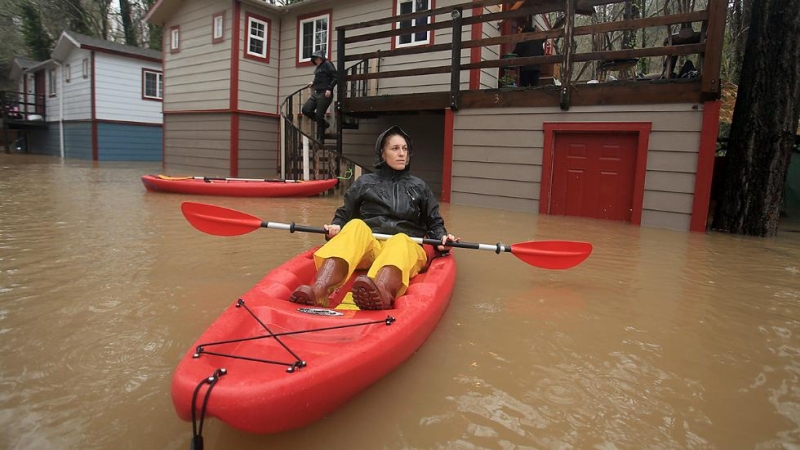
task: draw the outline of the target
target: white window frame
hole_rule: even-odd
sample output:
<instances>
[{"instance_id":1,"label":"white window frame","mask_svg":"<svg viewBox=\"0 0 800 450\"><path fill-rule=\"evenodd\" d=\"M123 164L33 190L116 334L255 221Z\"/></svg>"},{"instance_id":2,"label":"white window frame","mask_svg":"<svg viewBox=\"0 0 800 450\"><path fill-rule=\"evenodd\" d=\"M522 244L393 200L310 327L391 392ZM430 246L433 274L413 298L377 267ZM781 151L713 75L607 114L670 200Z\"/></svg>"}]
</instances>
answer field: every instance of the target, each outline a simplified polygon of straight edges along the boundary
<instances>
[{"instance_id":1,"label":"white window frame","mask_svg":"<svg viewBox=\"0 0 800 450\"><path fill-rule=\"evenodd\" d=\"M212 22L212 43L216 43L224 41L224 19L225 17L224 13L225 12L213 15Z\"/></svg>"},{"instance_id":2,"label":"white window frame","mask_svg":"<svg viewBox=\"0 0 800 450\"><path fill-rule=\"evenodd\" d=\"M57 87L57 69L53 68L48 70L48 95L51 97L56 97L58 92Z\"/></svg>"},{"instance_id":3,"label":"white window frame","mask_svg":"<svg viewBox=\"0 0 800 450\"><path fill-rule=\"evenodd\" d=\"M432 43L432 31L425 31L426 35L426 40L416 41L416 33L410 33L411 38L411 42L405 43L400 42L401 35L397 35L394 37L395 41L395 48L415 46L426 45ZM411 13L418 12L417 7L417 0L395 0L396 10L394 15L399 16L401 13L401 4L406 3L411 3L412 7ZM427 9L428 11L432 9L433 0L421 0L427 2ZM418 25L418 19L413 19L411 26L413 27ZM427 24L431 24L433 20L433 16L427 16L428 21ZM397 21L396 24L396 29L402 29L401 22Z\"/></svg>"},{"instance_id":4,"label":"white window frame","mask_svg":"<svg viewBox=\"0 0 800 450\"><path fill-rule=\"evenodd\" d=\"M180 27L174 27L170 29L170 52L178 52L180 49Z\"/></svg>"},{"instance_id":5,"label":"white window frame","mask_svg":"<svg viewBox=\"0 0 800 450\"><path fill-rule=\"evenodd\" d=\"M324 45L326 57L326 59L330 59L330 47L331 13L325 13L310 17L299 20L298 29L298 63L311 62L311 55L302 55L305 47L305 36L303 32L304 25L308 23L312 23L314 28L313 39L314 41L311 47L311 54L312 54L320 49L321 45ZM327 26L324 39L320 39L321 43L317 41L318 35L316 23L319 21L323 21L327 22Z\"/></svg>"},{"instance_id":6,"label":"white window frame","mask_svg":"<svg viewBox=\"0 0 800 450\"><path fill-rule=\"evenodd\" d=\"M160 71L148 69L143 69L142 74L142 97L146 99L155 100L163 100L163 73ZM147 94L147 75L155 75L156 79L156 96L152 96Z\"/></svg>"},{"instance_id":7,"label":"white window frame","mask_svg":"<svg viewBox=\"0 0 800 450\"><path fill-rule=\"evenodd\" d=\"M259 59L267 60L269 54L268 41L270 33L269 26L270 26L269 22L253 16L247 16L247 40L245 49L246 55ZM263 54L256 53L251 51L251 41L262 41ZM263 36L260 37L253 34L253 24L263 25Z\"/></svg>"},{"instance_id":8,"label":"white window frame","mask_svg":"<svg viewBox=\"0 0 800 450\"><path fill-rule=\"evenodd\" d=\"M64 75L65 81L66 83L70 83L71 79L71 66L70 64L66 64L65 66L64 64Z\"/></svg>"},{"instance_id":9,"label":"white window frame","mask_svg":"<svg viewBox=\"0 0 800 450\"><path fill-rule=\"evenodd\" d=\"M88 78L89 76L89 59L85 57L82 61L82 77L84 78Z\"/></svg>"}]
</instances>

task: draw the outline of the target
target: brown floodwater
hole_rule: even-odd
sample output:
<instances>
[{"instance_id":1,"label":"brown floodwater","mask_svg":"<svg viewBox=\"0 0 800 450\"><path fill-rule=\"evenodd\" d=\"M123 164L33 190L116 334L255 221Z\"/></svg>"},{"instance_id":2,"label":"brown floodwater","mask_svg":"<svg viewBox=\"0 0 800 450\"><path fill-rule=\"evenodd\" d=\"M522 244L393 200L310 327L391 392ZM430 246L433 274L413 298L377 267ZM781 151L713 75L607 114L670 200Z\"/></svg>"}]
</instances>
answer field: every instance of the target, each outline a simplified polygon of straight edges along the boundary
<instances>
[{"instance_id":1,"label":"brown floodwater","mask_svg":"<svg viewBox=\"0 0 800 450\"><path fill-rule=\"evenodd\" d=\"M436 330L411 359L329 416L302 429L275 435L248 435L212 419L205 421L206 449L435 449L798 448L800 441L800 227L784 226L778 237L768 239L641 228L622 223L501 211L444 204L441 209L450 231L467 241L508 244L533 240L582 240L595 245L591 258L567 271L550 271L529 266L512 255L457 249L457 282L450 306ZM172 370L204 329L226 308L270 270L304 249L321 243L321 236L263 229L240 237L214 237L195 230L183 218L178 207L188 196L146 192L138 177L161 169L159 164L82 162L41 156L0 154L0 449L187 449L193 428L174 414L169 391ZM244 211L269 221L319 225L329 221L341 198L331 197L304 199L190 198Z\"/></svg>"}]
</instances>

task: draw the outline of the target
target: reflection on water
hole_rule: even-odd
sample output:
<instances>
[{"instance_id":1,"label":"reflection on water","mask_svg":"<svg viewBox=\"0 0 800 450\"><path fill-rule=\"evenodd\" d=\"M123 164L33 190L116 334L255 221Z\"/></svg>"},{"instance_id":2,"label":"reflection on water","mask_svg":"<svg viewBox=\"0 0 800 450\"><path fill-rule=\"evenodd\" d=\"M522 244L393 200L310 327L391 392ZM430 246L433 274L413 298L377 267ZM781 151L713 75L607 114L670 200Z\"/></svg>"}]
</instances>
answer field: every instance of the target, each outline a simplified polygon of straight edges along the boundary
<instances>
[{"instance_id":1,"label":"reflection on water","mask_svg":"<svg viewBox=\"0 0 800 450\"><path fill-rule=\"evenodd\" d=\"M602 221L497 211L444 204L442 210L450 230L470 242L511 244L537 239L587 240L596 248L587 262L565 272L534 269L510 255L457 249L458 281L449 311L428 341L408 362L324 420L303 429L270 436L245 435L211 419L204 430L207 449L306 448L516 449L537 448L795 448L800 444L800 233L785 230L775 239L676 232ZM146 164L99 164L22 155L0 155L0 449L187 448L192 426L175 417L168 388L176 362L213 319L272 268L321 241L319 235L262 230L234 238L211 237L192 229L181 216L179 206L186 196L147 193L138 178L160 167ZM284 199L193 198L201 201L239 209L269 221L319 225L330 220L340 198Z\"/></svg>"}]
</instances>

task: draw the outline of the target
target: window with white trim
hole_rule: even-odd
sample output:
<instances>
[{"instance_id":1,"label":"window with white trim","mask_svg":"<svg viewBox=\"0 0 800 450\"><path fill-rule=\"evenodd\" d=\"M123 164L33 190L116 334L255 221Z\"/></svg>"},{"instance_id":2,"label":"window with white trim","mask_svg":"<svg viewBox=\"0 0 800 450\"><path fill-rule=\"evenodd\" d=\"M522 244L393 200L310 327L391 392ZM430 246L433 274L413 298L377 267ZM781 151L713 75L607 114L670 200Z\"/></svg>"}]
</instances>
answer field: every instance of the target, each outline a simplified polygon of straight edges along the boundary
<instances>
[{"instance_id":1,"label":"window with white trim","mask_svg":"<svg viewBox=\"0 0 800 450\"><path fill-rule=\"evenodd\" d=\"M224 13L214 14L212 21L212 43L216 43L224 41Z\"/></svg>"},{"instance_id":2,"label":"window with white trim","mask_svg":"<svg viewBox=\"0 0 800 450\"><path fill-rule=\"evenodd\" d=\"M431 31L422 31L419 32L395 36L395 47L422 45L431 43ZM415 13L431 9L431 0L397 0L396 14L398 15ZM417 26L427 25L432 17L428 16L409 20L403 20L397 23L397 28L399 29Z\"/></svg>"},{"instance_id":3,"label":"window with white trim","mask_svg":"<svg viewBox=\"0 0 800 450\"><path fill-rule=\"evenodd\" d=\"M159 100L163 100L163 76L162 72L154 71L145 69L143 72L143 97L147 99Z\"/></svg>"},{"instance_id":4,"label":"window with white trim","mask_svg":"<svg viewBox=\"0 0 800 450\"><path fill-rule=\"evenodd\" d=\"M170 33L170 51L174 53L180 50L180 28L176 26L171 28Z\"/></svg>"},{"instance_id":5,"label":"window with white trim","mask_svg":"<svg viewBox=\"0 0 800 450\"><path fill-rule=\"evenodd\" d=\"M71 66L70 64L66 64L64 67L64 74L65 82L68 83L71 81Z\"/></svg>"},{"instance_id":6,"label":"window with white trim","mask_svg":"<svg viewBox=\"0 0 800 450\"><path fill-rule=\"evenodd\" d=\"M298 56L298 62L310 62L312 54L318 51L322 51L329 60L328 43L329 43L330 13L307 18L300 19L298 24L299 34L299 41L298 48L300 52Z\"/></svg>"},{"instance_id":7,"label":"window with white trim","mask_svg":"<svg viewBox=\"0 0 800 450\"><path fill-rule=\"evenodd\" d=\"M85 57L82 61L82 77L84 78L88 78L89 76L89 59Z\"/></svg>"},{"instance_id":8,"label":"window with white trim","mask_svg":"<svg viewBox=\"0 0 800 450\"><path fill-rule=\"evenodd\" d=\"M247 25L248 34L247 39L246 54L261 59L268 59L268 47L269 23L266 21L256 17L248 16Z\"/></svg>"},{"instance_id":9,"label":"window with white trim","mask_svg":"<svg viewBox=\"0 0 800 450\"><path fill-rule=\"evenodd\" d=\"M55 96L57 93L57 73L56 69L50 69L48 72L48 92L49 96Z\"/></svg>"}]
</instances>

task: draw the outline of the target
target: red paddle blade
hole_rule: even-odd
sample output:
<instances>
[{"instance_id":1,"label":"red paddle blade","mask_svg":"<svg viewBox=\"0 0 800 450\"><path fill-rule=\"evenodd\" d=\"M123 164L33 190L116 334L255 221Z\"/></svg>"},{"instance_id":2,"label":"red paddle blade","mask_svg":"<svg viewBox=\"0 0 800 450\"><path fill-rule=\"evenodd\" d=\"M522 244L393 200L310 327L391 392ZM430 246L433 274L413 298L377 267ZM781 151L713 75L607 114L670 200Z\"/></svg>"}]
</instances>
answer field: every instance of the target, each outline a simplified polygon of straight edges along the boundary
<instances>
[{"instance_id":1,"label":"red paddle blade","mask_svg":"<svg viewBox=\"0 0 800 450\"><path fill-rule=\"evenodd\" d=\"M592 251L592 246L590 243L569 241L534 241L521 243L511 245L511 253L521 260L531 265L548 269L567 269L575 266L581 263L589 256Z\"/></svg>"},{"instance_id":2,"label":"red paddle blade","mask_svg":"<svg viewBox=\"0 0 800 450\"><path fill-rule=\"evenodd\" d=\"M191 202L185 202L181 204L181 209L185 217L193 227L205 233L220 236L236 236L245 234L260 228L262 223L260 219L254 216L238 211L213 205Z\"/></svg>"}]
</instances>

